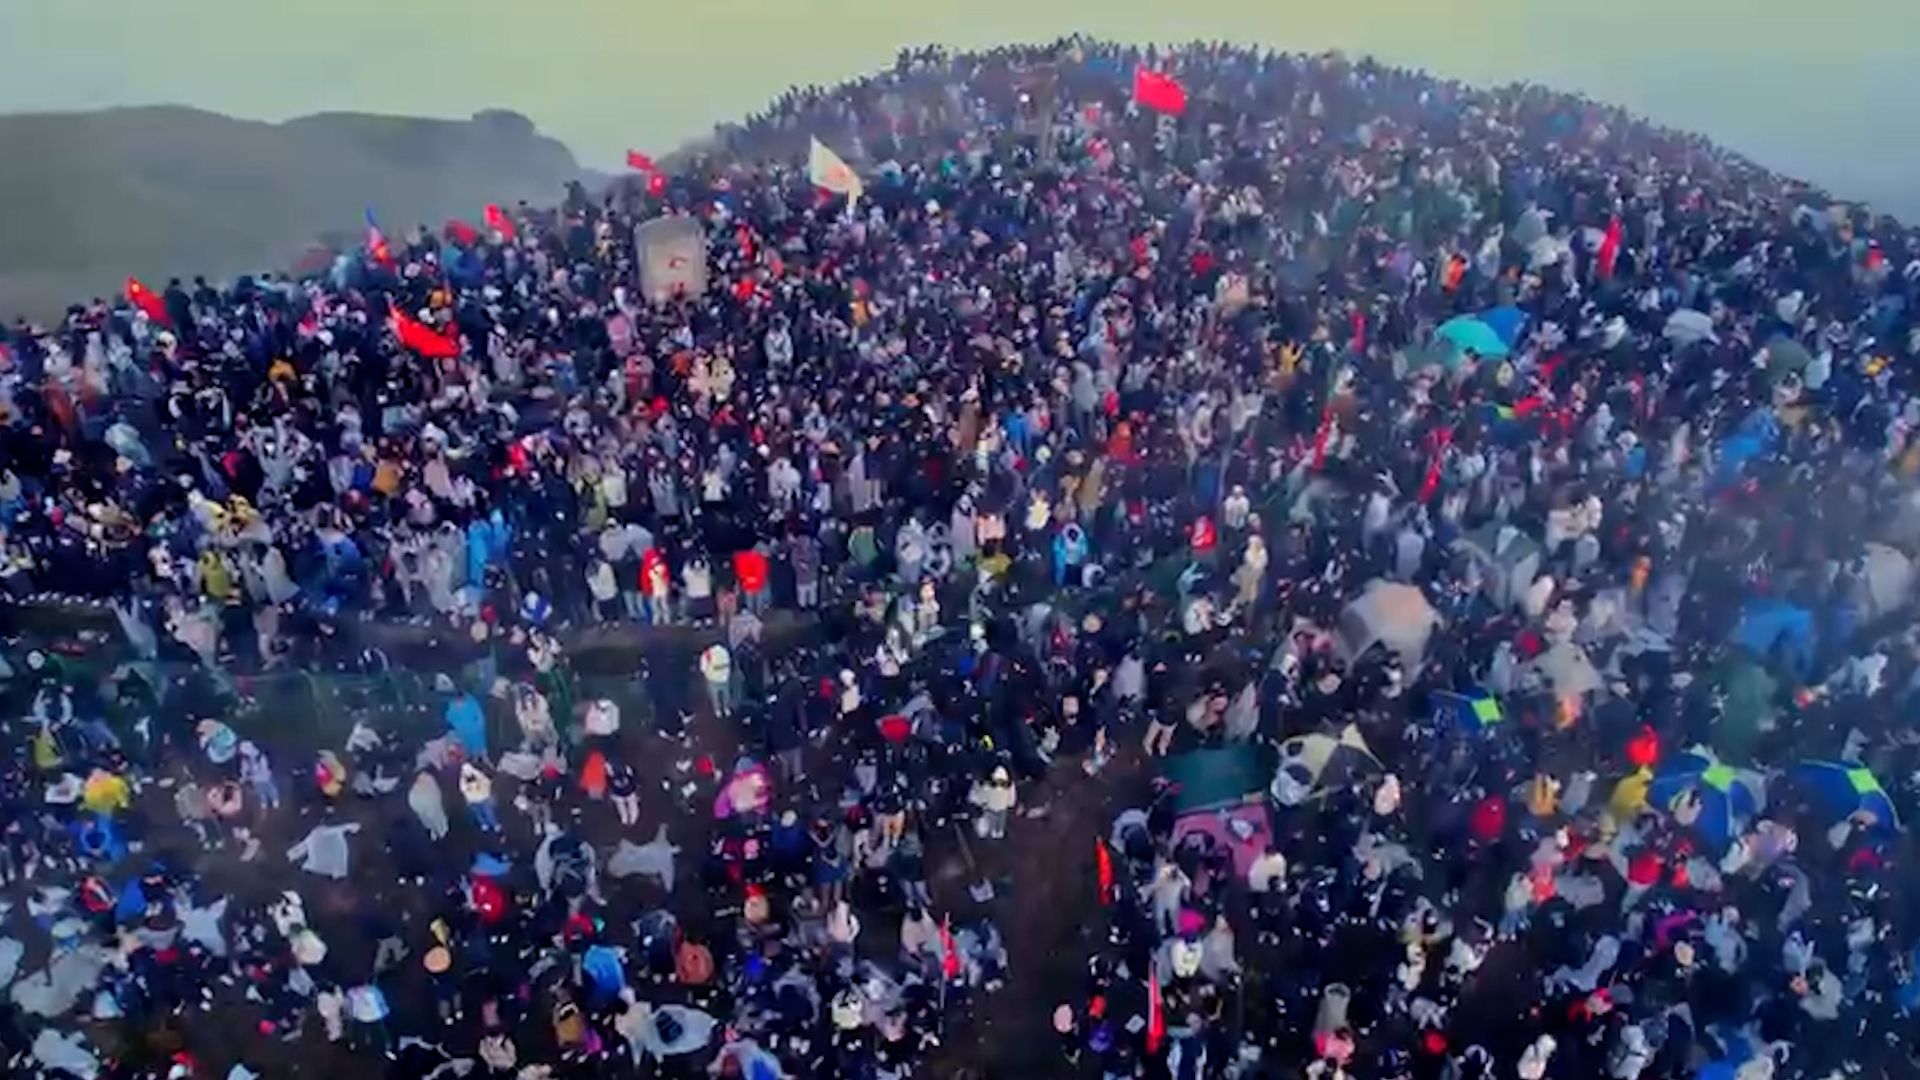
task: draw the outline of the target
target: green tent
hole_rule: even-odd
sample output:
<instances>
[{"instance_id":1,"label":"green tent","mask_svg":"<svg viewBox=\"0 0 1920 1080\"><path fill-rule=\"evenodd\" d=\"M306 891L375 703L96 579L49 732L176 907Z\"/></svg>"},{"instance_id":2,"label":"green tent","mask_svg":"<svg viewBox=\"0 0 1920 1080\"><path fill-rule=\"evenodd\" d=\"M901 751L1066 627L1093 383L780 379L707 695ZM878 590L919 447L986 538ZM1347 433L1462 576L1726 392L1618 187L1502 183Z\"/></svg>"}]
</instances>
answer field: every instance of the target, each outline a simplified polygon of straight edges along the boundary
<instances>
[{"instance_id":1,"label":"green tent","mask_svg":"<svg viewBox=\"0 0 1920 1080\"><path fill-rule=\"evenodd\" d=\"M1240 805L1260 798L1271 778L1273 765L1263 760L1261 751L1249 744L1215 749L1199 749L1166 758L1161 771L1162 777L1178 786L1174 806L1176 816Z\"/></svg>"},{"instance_id":2,"label":"green tent","mask_svg":"<svg viewBox=\"0 0 1920 1080\"><path fill-rule=\"evenodd\" d=\"M1724 708L1712 734L1712 747L1725 759L1736 762L1750 762L1762 732L1772 725L1777 711L1774 699L1779 687L1777 680L1763 667L1743 658L1725 661L1714 674L1713 680L1724 695Z\"/></svg>"}]
</instances>

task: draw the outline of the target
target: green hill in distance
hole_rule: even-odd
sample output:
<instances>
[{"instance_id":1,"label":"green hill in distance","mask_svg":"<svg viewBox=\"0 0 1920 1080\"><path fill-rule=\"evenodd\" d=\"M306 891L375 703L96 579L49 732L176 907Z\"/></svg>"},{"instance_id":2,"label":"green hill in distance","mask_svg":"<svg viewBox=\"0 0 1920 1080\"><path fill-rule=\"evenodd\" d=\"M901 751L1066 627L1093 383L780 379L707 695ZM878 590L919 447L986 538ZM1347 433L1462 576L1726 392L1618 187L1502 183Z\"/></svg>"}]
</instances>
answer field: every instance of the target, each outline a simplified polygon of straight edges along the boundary
<instances>
[{"instance_id":1,"label":"green hill in distance","mask_svg":"<svg viewBox=\"0 0 1920 1080\"><path fill-rule=\"evenodd\" d=\"M370 206L389 235L456 216L478 223L485 203L557 202L568 180L595 181L566 148L516 112L485 111L463 121L330 112L275 123L241 120L196 109L162 106L90 112L0 115L0 304L0 319L54 317L69 303L118 291L128 273L159 286L172 276L224 277L288 267L318 244L356 243L364 237L363 211Z\"/></svg>"}]
</instances>

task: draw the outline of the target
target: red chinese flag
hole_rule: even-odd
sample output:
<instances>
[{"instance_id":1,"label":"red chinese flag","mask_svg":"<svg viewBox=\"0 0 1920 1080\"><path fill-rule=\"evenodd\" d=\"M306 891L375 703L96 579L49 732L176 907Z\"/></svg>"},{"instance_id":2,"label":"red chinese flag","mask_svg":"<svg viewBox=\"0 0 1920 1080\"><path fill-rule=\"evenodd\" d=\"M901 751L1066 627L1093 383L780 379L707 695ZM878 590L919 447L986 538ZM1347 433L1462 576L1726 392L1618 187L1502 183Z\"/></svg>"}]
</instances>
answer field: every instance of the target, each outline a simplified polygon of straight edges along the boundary
<instances>
[{"instance_id":1,"label":"red chinese flag","mask_svg":"<svg viewBox=\"0 0 1920 1080\"><path fill-rule=\"evenodd\" d=\"M479 231L473 226L459 219L449 219L444 226L445 233L460 246L472 246L478 243L480 236Z\"/></svg>"},{"instance_id":2,"label":"red chinese flag","mask_svg":"<svg viewBox=\"0 0 1920 1080\"><path fill-rule=\"evenodd\" d=\"M627 166L635 170L646 173L652 173L657 171L656 163L647 155L635 150L628 150L626 157Z\"/></svg>"},{"instance_id":3,"label":"red chinese flag","mask_svg":"<svg viewBox=\"0 0 1920 1080\"><path fill-rule=\"evenodd\" d=\"M1111 903L1113 886L1113 869L1109 850L1104 841L1096 839L1096 859L1099 894L1099 902L1104 906Z\"/></svg>"},{"instance_id":4,"label":"red chinese flag","mask_svg":"<svg viewBox=\"0 0 1920 1080\"><path fill-rule=\"evenodd\" d=\"M1598 278L1603 281L1611 278L1620 252L1623 238L1623 229L1621 219L1616 215L1611 218L1596 256L1596 273Z\"/></svg>"},{"instance_id":5,"label":"red chinese flag","mask_svg":"<svg viewBox=\"0 0 1920 1080\"><path fill-rule=\"evenodd\" d=\"M1161 992L1156 974L1150 972L1148 983L1148 1018L1146 1034L1146 1048L1149 1056L1157 1054L1165 1040L1166 1026L1163 1011Z\"/></svg>"},{"instance_id":6,"label":"red chinese flag","mask_svg":"<svg viewBox=\"0 0 1920 1080\"><path fill-rule=\"evenodd\" d=\"M1142 67L1136 69L1134 81L1134 100L1144 108L1167 115L1181 115L1187 107L1187 92L1183 85L1171 76Z\"/></svg>"},{"instance_id":7,"label":"red chinese flag","mask_svg":"<svg viewBox=\"0 0 1920 1080\"><path fill-rule=\"evenodd\" d=\"M163 300L134 277L129 276L125 283L125 291L127 298L154 322L164 327L171 327L172 323Z\"/></svg>"},{"instance_id":8,"label":"red chinese flag","mask_svg":"<svg viewBox=\"0 0 1920 1080\"><path fill-rule=\"evenodd\" d=\"M405 348L423 357L434 359L450 359L460 356L461 343L457 333L444 333L429 326L393 307L390 311L390 322L396 336Z\"/></svg>"},{"instance_id":9,"label":"red chinese flag","mask_svg":"<svg viewBox=\"0 0 1920 1080\"><path fill-rule=\"evenodd\" d=\"M512 238L516 232L513 222L498 204L488 204L485 209L485 221L488 228L498 232L508 238Z\"/></svg>"}]
</instances>

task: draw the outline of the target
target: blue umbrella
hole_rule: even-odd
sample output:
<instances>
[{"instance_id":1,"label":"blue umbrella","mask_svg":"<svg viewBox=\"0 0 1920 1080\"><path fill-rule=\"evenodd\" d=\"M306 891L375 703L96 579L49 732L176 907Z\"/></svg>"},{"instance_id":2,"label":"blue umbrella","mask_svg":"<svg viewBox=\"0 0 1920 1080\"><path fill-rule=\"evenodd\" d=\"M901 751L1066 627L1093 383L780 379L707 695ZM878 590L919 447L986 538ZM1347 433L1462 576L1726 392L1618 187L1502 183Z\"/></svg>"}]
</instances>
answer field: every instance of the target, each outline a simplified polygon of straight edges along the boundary
<instances>
[{"instance_id":1,"label":"blue umbrella","mask_svg":"<svg viewBox=\"0 0 1920 1080\"><path fill-rule=\"evenodd\" d=\"M1697 750L1676 755L1664 764L1648 786L1647 799L1651 806L1671 811L1684 797L1692 796L1699 801L1700 813L1692 828L1714 850L1724 850L1733 838L1741 822L1759 812L1764 800L1758 776L1723 763L1709 751Z\"/></svg>"},{"instance_id":2,"label":"blue umbrella","mask_svg":"<svg viewBox=\"0 0 1920 1080\"><path fill-rule=\"evenodd\" d=\"M1461 315L1441 325L1436 332L1436 339L1449 345L1455 358L1471 352L1484 359L1502 359L1510 355L1510 347L1491 326L1477 318Z\"/></svg>"},{"instance_id":3,"label":"blue umbrella","mask_svg":"<svg viewBox=\"0 0 1920 1080\"><path fill-rule=\"evenodd\" d=\"M1863 812L1872 814L1875 818L1873 829L1883 832L1897 831L1900 827L1897 812L1888 793L1868 769L1843 763L1811 761L1796 765L1792 774L1814 798L1818 805L1836 821Z\"/></svg>"},{"instance_id":4,"label":"blue umbrella","mask_svg":"<svg viewBox=\"0 0 1920 1080\"><path fill-rule=\"evenodd\" d=\"M1505 305L1484 310L1476 317L1493 330L1509 349L1517 343L1529 317L1524 311L1513 305Z\"/></svg>"}]
</instances>

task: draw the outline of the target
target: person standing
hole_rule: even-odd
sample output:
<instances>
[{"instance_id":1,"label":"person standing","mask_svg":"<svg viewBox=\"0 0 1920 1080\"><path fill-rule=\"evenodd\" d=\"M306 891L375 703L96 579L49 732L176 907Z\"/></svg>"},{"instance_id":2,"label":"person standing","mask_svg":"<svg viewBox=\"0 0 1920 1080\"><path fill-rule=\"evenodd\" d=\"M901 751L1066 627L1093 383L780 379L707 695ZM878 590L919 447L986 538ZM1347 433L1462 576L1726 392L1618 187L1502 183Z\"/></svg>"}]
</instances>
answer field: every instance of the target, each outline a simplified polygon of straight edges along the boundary
<instances>
[{"instance_id":1,"label":"person standing","mask_svg":"<svg viewBox=\"0 0 1920 1080\"><path fill-rule=\"evenodd\" d=\"M459 787L477 827L484 833L499 834L502 830L494 798L491 779L471 761L461 764Z\"/></svg>"},{"instance_id":2,"label":"person standing","mask_svg":"<svg viewBox=\"0 0 1920 1080\"><path fill-rule=\"evenodd\" d=\"M733 668L732 658L725 645L717 642L700 653L699 668L706 681L711 705L715 717L723 719L731 716L734 709Z\"/></svg>"}]
</instances>

